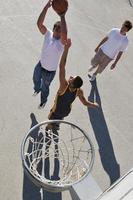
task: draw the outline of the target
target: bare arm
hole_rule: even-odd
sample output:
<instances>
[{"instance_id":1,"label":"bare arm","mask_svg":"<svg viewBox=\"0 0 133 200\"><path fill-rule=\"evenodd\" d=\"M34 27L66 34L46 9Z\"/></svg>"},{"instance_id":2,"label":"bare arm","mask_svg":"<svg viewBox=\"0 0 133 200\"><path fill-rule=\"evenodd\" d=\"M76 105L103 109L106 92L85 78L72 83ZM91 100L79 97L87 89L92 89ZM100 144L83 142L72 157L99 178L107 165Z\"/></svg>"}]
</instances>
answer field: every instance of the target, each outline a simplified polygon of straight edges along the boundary
<instances>
[{"instance_id":1,"label":"bare arm","mask_svg":"<svg viewBox=\"0 0 133 200\"><path fill-rule=\"evenodd\" d=\"M98 45L95 50L95 52L97 52L100 46L108 40L108 37L104 37L100 43Z\"/></svg>"},{"instance_id":2,"label":"bare arm","mask_svg":"<svg viewBox=\"0 0 133 200\"><path fill-rule=\"evenodd\" d=\"M96 103L90 102L92 101L87 101L85 97L84 98L83 90L79 89L78 94L78 96L80 100L83 104L84 105L88 107L94 108L98 108L99 107L98 103L94 102Z\"/></svg>"},{"instance_id":3,"label":"bare arm","mask_svg":"<svg viewBox=\"0 0 133 200\"><path fill-rule=\"evenodd\" d=\"M123 53L124 52L119 52L113 64L111 65L111 69L114 69L115 68L117 63L120 59Z\"/></svg>"},{"instance_id":4,"label":"bare arm","mask_svg":"<svg viewBox=\"0 0 133 200\"><path fill-rule=\"evenodd\" d=\"M60 16L61 20L61 42L64 46L66 44L67 40L67 26L65 18L65 14Z\"/></svg>"},{"instance_id":5,"label":"bare arm","mask_svg":"<svg viewBox=\"0 0 133 200\"><path fill-rule=\"evenodd\" d=\"M61 90L61 88L66 86L67 85L67 81L65 77L65 69L67 57L69 49L71 45L71 41L72 40L68 39L66 44L64 48L64 51L61 58L59 66L59 74L60 88Z\"/></svg>"},{"instance_id":6,"label":"bare arm","mask_svg":"<svg viewBox=\"0 0 133 200\"><path fill-rule=\"evenodd\" d=\"M37 25L39 29L42 34L45 34L47 30L46 26L43 24L47 11L50 6L51 8L52 1L50 0L48 2L43 9L37 21Z\"/></svg>"}]
</instances>

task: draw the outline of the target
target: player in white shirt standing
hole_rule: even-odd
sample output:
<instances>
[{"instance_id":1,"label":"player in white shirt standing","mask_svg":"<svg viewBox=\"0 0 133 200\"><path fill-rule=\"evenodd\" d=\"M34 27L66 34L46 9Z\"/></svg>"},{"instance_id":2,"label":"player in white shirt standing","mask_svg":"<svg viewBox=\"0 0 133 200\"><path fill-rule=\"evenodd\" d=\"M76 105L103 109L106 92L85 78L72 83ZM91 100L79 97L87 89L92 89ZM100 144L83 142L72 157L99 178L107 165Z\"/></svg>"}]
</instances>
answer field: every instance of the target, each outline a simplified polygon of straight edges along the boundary
<instances>
[{"instance_id":1,"label":"player in white shirt standing","mask_svg":"<svg viewBox=\"0 0 133 200\"><path fill-rule=\"evenodd\" d=\"M127 48L129 42L126 33L132 28L132 24L130 21L126 20L122 25L121 29L115 28L111 29L108 33L106 37L102 39L102 40L98 45L95 50L96 53L94 57L92 58L91 63L92 67L89 70L89 72L88 76L90 77L90 81L94 81L97 75L98 74L102 72L109 63L113 60L114 60L113 64L111 66L111 70L115 68L117 63L121 57L123 53ZM90 72L95 68L96 68L96 71L91 75L90 76Z\"/></svg>"},{"instance_id":2,"label":"player in white shirt standing","mask_svg":"<svg viewBox=\"0 0 133 200\"><path fill-rule=\"evenodd\" d=\"M47 29L45 25L43 24L46 14L48 10L51 6L53 1L49 0L48 2L43 9L38 19L37 24L38 27L40 31L44 36L44 40L40 59L38 63L35 67L33 76L34 90L34 95L39 94L37 93L41 92L41 101L39 107L39 108L43 108L46 104L49 93L49 87L55 75L60 59L61 56L64 50L64 46L67 40L67 30L65 18L65 13L61 15L59 15L60 17L60 21L56 22L53 27L53 31Z\"/></svg>"}]
</instances>

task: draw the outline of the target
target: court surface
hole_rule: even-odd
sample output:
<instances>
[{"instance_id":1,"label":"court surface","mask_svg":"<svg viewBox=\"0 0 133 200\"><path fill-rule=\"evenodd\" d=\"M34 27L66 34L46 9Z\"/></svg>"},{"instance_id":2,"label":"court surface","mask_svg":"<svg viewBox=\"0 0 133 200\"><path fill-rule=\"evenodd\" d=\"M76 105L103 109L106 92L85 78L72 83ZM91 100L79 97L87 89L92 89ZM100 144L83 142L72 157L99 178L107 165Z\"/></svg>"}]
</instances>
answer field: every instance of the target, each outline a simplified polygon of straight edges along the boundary
<instances>
[{"instance_id":1,"label":"court surface","mask_svg":"<svg viewBox=\"0 0 133 200\"><path fill-rule=\"evenodd\" d=\"M118 64L114 71L110 71L109 66L97 80L97 85L91 85L87 76L87 71L96 46L109 30L114 27L120 27L124 20L128 19L133 22L133 9L127 0L110 0L112 1L100 0L95 1L89 0L84 2L79 0L73 0L69 2L69 9L67 13L66 18L68 25L69 36L72 40L72 46L69 53L66 69L68 78L71 75L81 75L84 80L84 86L85 96L93 100L95 99L103 105L99 111L89 110L81 104L77 99L74 104L70 116L65 119L75 123L86 131L89 135L95 147L95 161L92 173L95 179L103 190L133 167L133 160L132 156L133 148L133 125L132 121L133 117L133 69L132 64L133 38L132 29L129 33L130 44L128 50ZM0 137L0 150L1 154L0 159L0 193L1 199L6 200L10 199L14 200L18 199L29 200L42 200L38 189L24 176L21 161L20 150L22 139L29 129L37 123L46 120L58 87L58 71L54 80L51 85L50 95L46 107L42 110L38 110L39 96L35 97L32 96L33 89L32 80L33 69L39 58L43 41L43 37L38 30L36 24L37 19L46 1L26 0L10 0L4 1L2 0L0 8L0 102L0 128L1 132ZM71 199L69 192L66 192L53 196L47 193L44 194L44 199L61 200L67 200ZM59 19L52 9L50 9L46 18L46 23L47 27L52 28L54 22Z\"/></svg>"}]
</instances>

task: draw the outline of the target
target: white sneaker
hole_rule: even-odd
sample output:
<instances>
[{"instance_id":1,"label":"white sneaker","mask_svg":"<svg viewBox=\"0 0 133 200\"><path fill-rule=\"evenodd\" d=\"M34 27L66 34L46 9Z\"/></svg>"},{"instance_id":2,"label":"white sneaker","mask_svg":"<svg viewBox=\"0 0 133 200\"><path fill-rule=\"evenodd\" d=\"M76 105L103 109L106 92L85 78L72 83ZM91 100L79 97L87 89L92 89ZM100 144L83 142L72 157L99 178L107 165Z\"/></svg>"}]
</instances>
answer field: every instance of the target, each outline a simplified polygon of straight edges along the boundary
<instances>
[{"instance_id":1,"label":"white sneaker","mask_svg":"<svg viewBox=\"0 0 133 200\"><path fill-rule=\"evenodd\" d=\"M90 79L90 81L94 81L96 79L96 75L94 74L93 74Z\"/></svg>"}]
</instances>

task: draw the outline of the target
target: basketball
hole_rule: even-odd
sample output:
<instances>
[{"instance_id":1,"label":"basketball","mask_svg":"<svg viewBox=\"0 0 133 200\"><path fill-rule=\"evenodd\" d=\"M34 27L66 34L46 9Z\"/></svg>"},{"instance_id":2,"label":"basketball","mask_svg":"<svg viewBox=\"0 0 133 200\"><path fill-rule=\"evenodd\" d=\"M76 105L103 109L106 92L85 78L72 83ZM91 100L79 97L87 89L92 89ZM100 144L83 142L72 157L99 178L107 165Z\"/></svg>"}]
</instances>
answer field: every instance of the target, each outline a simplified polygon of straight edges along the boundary
<instances>
[{"instance_id":1,"label":"basketball","mask_svg":"<svg viewBox=\"0 0 133 200\"><path fill-rule=\"evenodd\" d=\"M52 2L52 6L56 13L57 12L58 14L62 14L67 11L68 7L68 1L66 0L53 0Z\"/></svg>"}]
</instances>

